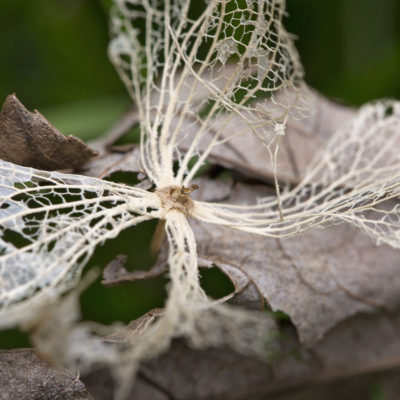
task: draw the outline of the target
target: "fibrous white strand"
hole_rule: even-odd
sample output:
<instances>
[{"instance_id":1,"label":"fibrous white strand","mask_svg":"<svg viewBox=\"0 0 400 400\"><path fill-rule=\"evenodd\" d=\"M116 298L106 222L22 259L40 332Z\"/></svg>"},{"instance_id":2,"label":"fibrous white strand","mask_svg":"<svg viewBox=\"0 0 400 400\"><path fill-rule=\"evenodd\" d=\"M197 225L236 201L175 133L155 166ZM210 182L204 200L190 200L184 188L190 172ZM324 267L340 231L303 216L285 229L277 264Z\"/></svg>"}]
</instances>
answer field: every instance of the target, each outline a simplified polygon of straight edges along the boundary
<instances>
[{"instance_id":1,"label":"fibrous white strand","mask_svg":"<svg viewBox=\"0 0 400 400\"><path fill-rule=\"evenodd\" d=\"M76 284L82 269L97 246L105 241L118 235L120 231L143 221L159 216L160 203L158 195L143 190L87 177L35 170L0 161L0 326L9 326L35 316L35 312L40 306Z\"/></svg>"},{"instance_id":2,"label":"fibrous white strand","mask_svg":"<svg viewBox=\"0 0 400 400\"><path fill-rule=\"evenodd\" d=\"M400 103L392 101L374 103L363 107L355 119L340 129L311 163L302 182L292 189L284 192L281 196L282 212L280 212L278 199L271 198L254 205L213 204L196 202L192 214L200 220L225 225L233 228L266 236L282 238L293 236L309 228L327 225L343 221L356 225L373 237L379 243L383 242L395 247L400 247L400 206L398 202L400 191L400 154L398 149L400 142Z\"/></svg>"},{"instance_id":3,"label":"fibrous white strand","mask_svg":"<svg viewBox=\"0 0 400 400\"><path fill-rule=\"evenodd\" d=\"M299 115L306 109L303 98L302 69L290 37L283 27L284 2L275 0L247 1L239 6L237 0L221 1L215 0L204 2L204 7L198 16L191 16L190 1L171 2L158 0L138 2L133 0L117 0L112 21L113 40L110 45L111 58L128 87L138 107L141 121L141 155L143 167L158 188L188 184L214 147L241 133L225 135L225 128L232 118L239 118L245 121L247 129L257 135L267 146L274 141L276 134L272 127L275 122L281 122L287 117L289 110L296 110ZM269 109L263 108L257 100L268 97L271 101ZM225 115L223 124L214 124L216 116ZM184 155L178 150L181 146L187 147ZM177 160L179 165L175 173L173 166Z\"/></svg>"}]
</instances>

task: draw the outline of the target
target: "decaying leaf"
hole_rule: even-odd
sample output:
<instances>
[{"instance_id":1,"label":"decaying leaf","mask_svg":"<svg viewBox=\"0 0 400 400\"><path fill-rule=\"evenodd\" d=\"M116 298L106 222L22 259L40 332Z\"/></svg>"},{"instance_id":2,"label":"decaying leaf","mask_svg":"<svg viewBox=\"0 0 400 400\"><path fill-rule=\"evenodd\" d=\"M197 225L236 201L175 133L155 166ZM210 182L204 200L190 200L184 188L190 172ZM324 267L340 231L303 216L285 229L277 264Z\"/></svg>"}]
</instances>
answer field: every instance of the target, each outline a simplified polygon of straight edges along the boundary
<instances>
[{"instance_id":1,"label":"decaying leaf","mask_svg":"<svg viewBox=\"0 0 400 400\"><path fill-rule=\"evenodd\" d=\"M136 147L126 152L103 152L97 157L86 163L82 171L84 175L93 176L99 178L105 178L118 171L139 173L143 174L143 170L140 166L140 151L138 147Z\"/></svg>"},{"instance_id":2,"label":"decaying leaf","mask_svg":"<svg viewBox=\"0 0 400 400\"><path fill-rule=\"evenodd\" d=\"M348 225L336 225L320 230L313 230L291 239L271 239L218 226L212 226L194 220L190 223L196 235L199 268L211 268L217 265L232 281L235 291L219 301L228 301L254 309L262 309L263 302L271 306L273 310L280 310L288 314L298 331L301 342L307 346L312 345L324 336L326 332L343 320L359 312L392 311L400 306L400 281L392 278L400 272L400 263L398 251L384 245L376 246L367 235ZM233 189L224 181L202 179L197 181L202 189L195 197L212 201L225 201L231 204L246 204L256 197L265 197L270 194L270 189L264 186L239 184ZM156 264L148 271L126 271L117 259L104 270L104 285L110 286L126 282L156 277L167 272L167 248L164 247Z\"/></svg>"},{"instance_id":3,"label":"decaying leaf","mask_svg":"<svg viewBox=\"0 0 400 400\"><path fill-rule=\"evenodd\" d=\"M156 308L151 310L137 319L130 322L126 327L126 328L115 334L111 334L104 339L106 342L119 343L129 343L135 336L145 334L147 329L162 315L164 311L160 308Z\"/></svg>"},{"instance_id":4,"label":"decaying leaf","mask_svg":"<svg viewBox=\"0 0 400 400\"><path fill-rule=\"evenodd\" d=\"M258 359L238 354L228 349L208 349L200 351L188 348L183 341L174 341L169 351L153 360L142 363L137 375L137 382L130 395L139 400L145 400L150 389L161 399L199 399L242 400L262 398L277 400L326 399L333 400L338 399L369 398L371 391L371 382L379 382L387 392L387 400L396 400L398 396L400 369L400 342L398 332L398 314L389 317L384 314L358 315L340 323L310 350L305 350L298 341L292 327L283 324L279 338L279 347L275 347L271 354L273 363L265 363ZM104 370L93 372L82 379L90 390L97 391L99 399L105 399L98 388L110 387L114 384L111 375Z\"/></svg>"},{"instance_id":5,"label":"decaying leaf","mask_svg":"<svg viewBox=\"0 0 400 400\"><path fill-rule=\"evenodd\" d=\"M282 175L289 182L279 190L277 152L289 119L302 115L305 110L302 71L291 37L283 27L284 2L271 0L206 0L200 16L193 18L190 0L175 2L163 1L116 0L112 18L111 58L136 103L140 124L140 166L153 186L151 191L78 175L51 173L0 161L0 326L38 322L37 305L45 306L74 284L95 247L124 229L150 219L162 219L168 245L167 259L170 284L162 315L144 319L145 334L134 335L123 343L106 343L100 338L104 331L96 324L77 324L51 311L47 324L40 320L34 334L40 346L56 353L69 364L90 367L100 362L111 364L120 381L118 396L126 395L138 363L168 349L173 338L186 338L191 347L229 346L241 353L267 357L271 350L277 321L269 314L236 307L208 298L199 281L198 260L206 260L205 265L216 264L234 279L235 288L231 301L244 300L254 308L256 289L272 308L287 311L298 328L303 343L311 345L328 329L349 315L379 307L391 309L398 306L397 288L393 278L397 272L397 253L387 247L384 253L370 254L384 264L378 274L357 250L367 251L371 237L379 244L400 248L400 152L400 102L382 101L366 105L334 132L300 175L294 166L307 161L309 154L287 162L291 177ZM270 154L276 192L266 193L255 187L235 191L229 202L222 202L216 180L212 195L205 192L202 202L192 197L194 177L212 153L250 131L260 146ZM360 229L364 234L353 233L354 248L342 243L349 226ZM114 282L127 272L114 264L107 271ZM298 241L291 239L309 230L324 227L328 230L326 236L311 232ZM365 263L363 274L353 274L347 267L359 271L360 262ZM365 274L379 282L379 287L365 280ZM332 256L342 246L345 252L345 263L340 252ZM230 63L232 67L230 75L224 73ZM229 148L239 156L238 146ZM270 99L268 108L260 99ZM349 224L344 228L337 228L338 223ZM62 336L64 346L57 346Z\"/></svg>"},{"instance_id":6,"label":"decaying leaf","mask_svg":"<svg viewBox=\"0 0 400 400\"><path fill-rule=\"evenodd\" d=\"M309 89L307 93L307 100L313 112L308 113L304 118L298 119L287 118L286 132L281 141L280 150L277 155L277 175L280 181L287 183L297 183L303 178L307 166L317 152L322 148L341 125L355 117L357 110L327 99L316 91ZM250 179L257 179L269 183L273 181L274 171L270 156L266 147L261 145L258 137L250 130L245 129L243 120L238 116L234 116L227 125L223 125L224 119L224 114L217 118L218 123L223 126L221 136L224 138L229 136L229 132L236 131L242 126L243 133L222 144L211 151L208 160L213 163L238 172ZM88 164L92 167L90 175L100 170L105 170L107 165L117 165L121 159L121 171L131 167L133 172L141 169L134 162L127 164L131 157L139 160L140 155L137 148L133 149L134 155L107 153L109 158L104 157L103 161L95 159ZM107 147L126 133L133 125L137 124L137 111L135 108L122 117L117 130L109 132L100 140L95 143L102 152L107 151ZM271 102L268 98L258 101L259 106L267 109L271 107ZM187 129L193 129L191 120L185 120L183 124ZM228 64L223 72L228 75L232 72L233 66ZM187 144L181 143L180 150L184 153L187 149ZM179 118L179 113L174 117ZM99 162L101 167L97 168ZM203 93L204 97L208 93Z\"/></svg>"},{"instance_id":7,"label":"decaying leaf","mask_svg":"<svg viewBox=\"0 0 400 400\"><path fill-rule=\"evenodd\" d=\"M300 119L288 118L285 133L281 140L280 150L277 154L277 176L281 182L290 183L297 183L303 179L307 166L315 155L327 142L340 126L355 116L356 111L352 108L343 106L330 100L313 90L309 90L307 94L307 101L313 111ZM237 136L230 141L221 145L221 148L216 148L211 152L209 160L230 169L236 170L251 179L258 179L269 183L273 181L274 171L274 166L269 153L265 147L260 145L260 141L250 131L246 131L243 135ZM238 118L233 118L225 128L227 132L239 129L243 122ZM269 108L271 105L269 100L261 101L262 107Z\"/></svg>"},{"instance_id":8,"label":"decaying leaf","mask_svg":"<svg viewBox=\"0 0 400 400\"><path fill-rule=\"evenodd\" d=\"M85 385L96 400L108 400L113 399L114 393L116 392L118 384L113 378L112 373L109 368L100 368L102 369L97 369L84 376ZM127 396L128 399L141 400L146 400L150 399L155 400L171 400L169 393L159 386L145 375L140 372L134 377L134 385Z\"/></svg>"},{"instance_id":9,"label":"decaying leaf","mask_svg":"<svg viewBox=\"0 0 400 400\"><path fill-rule=\"evenodd\" d=\"M0 114L0 159L24 166L37 168L46 170L65 169L78 169L83 165L91 158L97 155L97 152L88 147L81 139L71 135L66 137L56 129L37 111L33 113L28 111L18 99L15 95L9 95L4 102L2 110Z\"/></svg>"},{"instance_id":10,"label":"decaying leaf","mask_svg":"<svg viewBox=\"0 0 400 400\"><path fill-rule=\"evenodd\" d=\"M124 266L126 262L127 258L125 255L119 255L108 264L105 268L103 272L103 279L102 283L106 286L113 286L121 284L127 282L132 282L137 280L148 279L156 277L163 274L168 271L168 266L166 262L166 251L163 252L163 257L148 271L137 270L133 271L127 271Z\"/></svg>"},{"instance_id":11,"label":"decaying leaf","mask_svg":"<svg viewBox=\"0 0 400 400\"><path fill-rule=\"evenodd\" d=\"M313 344L324 335L326 331L348 317L362 311L393 310L400 306L400 280L394 279L400 272L400 263L399 252L386 245L376 246L367 235L346 224L336 225L320 230L308 231L294 238L282 240L261 237L257 235L232 230L219 226L213 227L192 220L192 227L196 235L200 264L215 264L230 276L229 268L238 270L232 280L236 283L238 274L247 276L249 292L242 294L242 301L248 302L265 300L274 310L280 310L288 314L298 330L301 342L307 345ZM269 193L267 188L261 186L240 184L236 186L227 202L231 204L245 204L255 197L266 197Z\"/></svg>"},{"instance_id":12,"label":"decaying leaf","mask_svg":"<svg viewBox=\"0 0 400 400\"><path fill-rule=\"evenodd\" d=\"M360 109L356 117L338 129L321 151L315 156L306 169L303 180L294 187L286 186L280 195L258 198L258 204L231 205L202 202L196 202L191 215L201 221L227 226L234 229L255 233L273 238L289 238L311 227L315 228L337 223L339 220L357 226L380 243L386 243L395 248L399 247L400 205L397 200L400 193L400 154L397 150L400 145L400 103L388 101L368 104Z\"/></svg>"},{"instance_id":13,"label":"decaying leaf","mask_svg":"<svg viewBox=\"0 0 400 400\"><path fill-rule=\"evenodd\" d=\"M90 146L95 149L101 153L109 150L115 147L116 142L123 137L128 132L137 125L138 125L139 121L138 112L136 108L132 107L121 117L100 137L91 141L90 142Z\"/></svg>"},{"instance_id":14,"label":"decaying leaf","mask_svg":"<svg viewBox=\"0 0 400 400\"><path fill-rule=\"evenodd\" d=\"M0 400L7 400L90 400L94 399L80 380L78 371L74 374L70 371L63 369L53 367L49 362L42 358L32 349L19 349L17 350L0 350Z\"/></svg>"}]
</instances>

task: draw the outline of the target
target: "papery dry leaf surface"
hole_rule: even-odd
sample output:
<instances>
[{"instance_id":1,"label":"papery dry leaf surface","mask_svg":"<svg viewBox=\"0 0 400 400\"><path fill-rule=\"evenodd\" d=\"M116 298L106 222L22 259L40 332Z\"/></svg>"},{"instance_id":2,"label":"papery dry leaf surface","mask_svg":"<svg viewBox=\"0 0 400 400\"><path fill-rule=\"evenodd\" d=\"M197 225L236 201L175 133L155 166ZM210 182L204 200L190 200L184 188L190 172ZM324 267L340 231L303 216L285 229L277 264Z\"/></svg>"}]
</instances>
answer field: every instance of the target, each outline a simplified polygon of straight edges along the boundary
<instances>
[{"instance_id":1,"label":"papery dry leaf surface","mask_svg":"<svg viewBox=\"0 0 400 400\"><path fill-rule=\"evenodd\" d=\"M303 179L307 166L317 152L321 149L340 126L354 117L356 113L355 109L341 105L330 100L313 90L309 89L307 99L313 111L303 118L299 119L288 118L285 134L281 141L280 150L277 156L277 174L280 181L286 183L298 183ZM210 161L236 171L251 179L256 179L267 182L272 182L274 173L273 164L266 148L260 145L258 138L249 131L235 138L229 142L212 151L210 155ZM238 118L233 118L229 126L225 128L227 132L238 129L243 122ZM270 103L267 99L261 103L264 108L270 107Z\"/></svg>"},{"instance_id":2,"label":"papery dry leaf surface","mask_svg":"<svg viewBox=\"0 0 400 400\"><path fill-rule=\"evenodd\" d=\"M86 390L85 385L80 381L78 372L74 375L71 371L61 368L58 369L50 365L50 363L42 358L32 349L20 349L16 350L0 350L0 400L7 400L94 400L90 393Z\"/></svg>"},{"instance_id":3,"label":"papery dry leaf surface","mask_svg":"<svg viewBox=\"0 0 400 400\"><path fill-rule=\"evenodd\" d=\"M160 398L191 399L214 399L245 400L251 398L292 399L303 398L333 399L340 393L346 399L357 398L371 394L370 382L379 382L387 391L399 386L382 378L393 376L396 381L400 375L400 342L398 332L399 326L397 313L390 318L384 314L360 315L340 323L311 349L307 350L302 347L290 326L283 325L278 347L273 348L274 363L268 364L257 359L240 355L227 349L213 349L198 351L189 348L181 341L175 341L167 353L141 365L138 373L137 382L131 393L137 400L145 400L150 386ZM82 379L94 390L106 384L112 385L111 376L104 371L97 371ZM393 400L398 399L393 392L387 399ZM349 380L357 383L352 386L347 384ZM98 390L99 399L106 399Z\"/></svg>"},{"instance_id":4,"label":"papery dry leaf surface","mask_svg":"<svg viewBox=\"0 0 400 400\"><path fill-rule=\"evenodd\" d=\"M81 171L85 175L101 178L105 178L118 171L127 172L144 173L140 165L140 151L137 146L126 152L106 151L102 151L100 155L86 163Z\"/></svg>"},{"instance_id":5,"label":"papery dry leaf surface","mask_svg":"<svg viewBox=\"0 0 400 400\"><path fill-rule=\"evenodd\" d=\"M221 300L256 309L262 309L264 302L276 311L282 311L289 315L298 331L301 342L309 347L323 337L327 331L349 317L360 312L392 311L400 307L400 281L394 278L400 273L399 251L385 245L377 246L368 236L357 229L346 224L336 225L324 229L310 231L294 238L284 240L267 238L218 226L212 226L192 220L191 225L197 238L199 268L211 268L217 265L232 281L235 291ZM196 181L202 189L194 197L211 201L225 201L230 204L246 204L256 197L264 197L271 193L269 188L259 185L238 184L231 189L229 182L202 178ZM116 260L105 269L103 283L109 286L142 279L148 279L165 273L169 270L166 261L167 249L163 247L158 261L150 271L126 271L120 261Z\"/></svg>"},{"instance_id":6,"label":"papery dry leaf surface","mask_svg":"<svg viewBox=\"0 0 400 400\"><path fill-rule=\"evenodd\" d=\"M216 265L232 279L236 286L242 280L241 286L248 283L240 301L247 303L259 302L259 307L264 299L275 310L279 310L288 314L299 332L300 339L304 345L311 345L319 339L331 328L346 318L359 312L369 312L381 310L394 310L400 307L400 280L394 278L400 274L400 260L398 251L386 245L377 246L366 234L346 224L336 225L323 229L308 231L294 238L284 240L265 238L253 234L230 230L219 226L213 226L191 221L197 240L200 265ZM253 197L264 197L270 192L263 186L238 184L227 201L231 204L244 204L252 201Z\"/></svg>"},{"instance_id":7,"label":"papery dry leaf surface","mask_svg":"<svg viewBox=\"0 0 400 400\"><path fill-rule=\"evenodd\" d=\"M48 170L63 169L74 170L78 169L91 158L97 155L97 152L88 147L81 139L71 135L66 137L50 124L38 111L32 112L28 111L15 95L9 95L5 101L0 116L0 158L6 161L25 166Z\"/></svg>"}]
</instances>

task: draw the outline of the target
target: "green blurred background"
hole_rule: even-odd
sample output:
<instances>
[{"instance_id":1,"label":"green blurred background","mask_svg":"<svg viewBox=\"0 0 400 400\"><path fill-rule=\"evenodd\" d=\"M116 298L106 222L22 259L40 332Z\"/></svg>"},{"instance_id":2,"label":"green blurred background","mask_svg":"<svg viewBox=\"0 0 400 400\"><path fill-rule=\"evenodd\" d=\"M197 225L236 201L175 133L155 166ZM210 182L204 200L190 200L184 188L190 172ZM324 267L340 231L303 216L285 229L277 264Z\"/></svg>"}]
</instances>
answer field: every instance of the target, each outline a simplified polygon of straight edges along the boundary
<instances>
[{"instance_id":1,"label":"green blurred background","mask_svg":"<svg viewBox=\"0 0 400 400\"><path fill-rule=\"evenodd\" d=\"M109 0L0 0L0 102L4 101L6 95L14 92L29 109L39 109L63 134L73 134L87 140L104 133L129 106L129 97L107 57ZM306 73L307 82L326 95L356 106L379 97L400 97L400 0L286 0L289 17L286 21L287 29L298 37L297 44ZM153 307L162 306L165 294L165 277L143 282L138 282L106 290L98 281L83 295L83 317L111 324L115 319L127 322ZM144 228L133 228L97 250L89 267L96 265L103 267L118 253L129 254L128 268L149 268L151 261L147 249L156 223L151 222ZM230 284L215 271L202 274L210 293L219 296L230 289ZM0 347L10 347L29 344L25 336L14 330L0 333Z\"/></svg>"}]
</instances>

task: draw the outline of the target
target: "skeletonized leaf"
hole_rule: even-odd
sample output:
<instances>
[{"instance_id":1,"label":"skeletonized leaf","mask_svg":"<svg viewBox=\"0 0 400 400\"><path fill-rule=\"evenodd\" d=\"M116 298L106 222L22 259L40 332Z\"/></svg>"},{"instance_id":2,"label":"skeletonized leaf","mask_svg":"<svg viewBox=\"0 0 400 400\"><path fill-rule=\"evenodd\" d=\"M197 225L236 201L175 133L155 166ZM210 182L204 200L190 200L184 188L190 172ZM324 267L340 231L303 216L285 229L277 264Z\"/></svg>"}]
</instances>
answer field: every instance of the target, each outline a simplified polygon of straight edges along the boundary
<instances>
[{"instance_id":1,"label":"skeletonized leaf","mask_svg":"<svg viewBox=\"0 0 400 400\"><path fill-rule=\"evenodd\" d=\"M367 235L346 224L337 225L321 230L308 231L294 238L282 240L265 238L255 235L192 221L197 243L200 267L211 267L215 265L231 278L236 291L223 300L231 300L240 305L260 310L263 300L274 309L283 311L289 315L299 331L301 341L308 345L316 342L331 328L350 316L360 312L396 309L400 304L400 282L394 278L400 271L399 252L385 245L376 246ZM224 201L233 204L242 204L251 203L254 198L270 195L268 188L260 186L238 185L228 199L225 192L230 189L227 182L203 179L196 181L201 188L196 194L205 200ZM167 272L166 251L164 247L156 265L149 271L138 271L128 272L120 268L115 268L105 278L108 285L149 278ZM218 197L218 187L222 188Z\"/></svg>"},{"instance_id":2,"label":"skeletonized leaf","mask_svg":"<svg viewBox=\"0 0 400 400\"><path fill-rule=\"evenodd\" d=\"M47 296L53 297L76 282L81 270L97 245L109 238L115 237L121 230L158 215L159 199L155 194L139 189L87 177L35 170L0 161L0 311L1 315L0 324L6 326L25 319L35 312L29 307L37 303L43 303Z\"/></svg>"},{"instance_id":3,"label":"skeletonized leaf","mask_svg":"<svg viewBox=\"0 0 400 400\"><path fill-rule=\"evenodd\" d=\"M295 188L285 187L280 196L270 196L253 200L240 205L234 205L199 202L195 202L192 214L195 218L207 222L231 227L231 228L275 238L284 238L291 237L311 228L325 226L341 222L347 222L358 227L375 239L377 243L386 243L396 248L400 247L400 205L397 200L400 193L400 102L388 101L369 104L361 108L355 117L341 127L337 131L309 164L304 174L304 178Z\"/></svg>"},{"instance_id":4,"label":"skeletonized leaf","mask_svg":"<svg viewBox=\"0 0 400 400\"><path fill-rule=\"evenodd\" d=\"M112 351L108 354L98 340L92 340L91 330L73 329L68 342L73 356L81 355L87 365L106 360L132 371L137 367L137 362L165 350L175 336L188 338L193 347L227 344L242 352L264 355L268 352L265 343L275 323L268 316L234 308L208 299L199 284L196 241L187 217L234 229L236 234L225 234L212 243L222 249L222 243L246 232L272 238L288 238L312 228L347 222L362 229L377 240L395 247L400 247L399 233L400 155L396 149L399 143L400 105L394 101L366 106L334 135L305 172L301 181L294 187L285 187L280 195L262 199L255 205L257 194L246 204L225 204L191 200L189 184L200 167L213 150L248 131L255 135L270 152L278 146L288 119L304 112L302 73L291 38L283 28L284 2L271 0L206 0L201 16L193 16L189 0L174 2L159 0L116 0L112 22L113 38L110 47L111 57L137 104L141 131L141 165L156 189L155 193L83 177L45 173L1 162L0 225L2 230L0 268L1 278L0 305L4 310L0 322L5 324L22 320L35 302L54 296L74 282L94 247L125 228L150 218L164 218L169 249L168 260L171 283L163 315L149 326L137 342L127 345L122 356ZM265 254L265 248L255 248L265 258L274 257L273 269L288 252L274 247L275 254ZM244 125L223 133L234 117L239 117ZM272 107L265 110L257 99L270 98ZM81 351L74 335L84 338ZM254 251L241 262L243 266L255 255ZM230 74L225 74L229 61L234 66ZM187 145L185 155L181 151L179 145ZM320 323L327 329L330 325L325 320ZM327 276L327 286L335 284ZM265 296L272 305L271 293Z\"/></svg>"},{"instance_id":5,"label":"skeletonized leaf","mask_svg":"<svg viewBox=\"0 0 400 400\"><path fill-rule=\"evenodd\" d=\"M78 169L91 158L97 155L97 152L88 147L81 139L71 135L66 137L56 129L37 111L33 113L29 112L17 98L15 95L9 95L6 99L0 114L0 159L24 166L48 170L61 169Z\"/></svg>"},{"instance_id":6,"label":"skeletonized leaf","mask_svg":"<svg viewBox=\"0 0 400 400\"><path fill-rule=\"evenodd\" d=\"M249 129L268 145L276 138L270 127L284 119L289 109L295 108L302 112L302 71L291 38L282 26L284 11L283 3L266 1L244 3L211 1L204 2L204 10L199 18L194 19L190 10L190 1L179 2L119 0L116 4L112 25L114 38L110 46L110 54L137 103L141 127L141 162L149 178L159 190L157 194L79 177L74 178L21 169L11 164L2 164L2 173L5 177L0 222L3 226L1 268L2 278L1 305L4 311L0 323L7 324L24 319L27 314L15 309L22 306L27 311L35 300L42 301L47 296L55 295L73 283L95 246L127 227L152 217L164 217L170 249L168 258L172 283L165 315L153 328L150 337L134 350L137 356L149 356L166 347L174 335L188 336L196 346L222 343L225 339L240 349L250 349L253 344L262 352L265 348L261 342L269 323L240 311L233 311L226 306L215 307L205 296L198 283L196 247L194 237L186 219L189 210L182 201L181 195L186 196L182 184L188 183L213 148L230 138L221 138L220 130L212 136L205 151L199 152L201 140L207 140L214 116L226 113L227 120L236 113L244 118ZM280 106L267 112L251 101L258 96L273 97ZM184 156L180 154L177 143L190 139L193 143ZM181 116L192 121L195 132L183 128L183 118L173 118L183 108ZM223 75L225 63L238 59L230 76ZM206 94L194 108L199 91ZM153 93L160 93L159 101L152 103ZM145 21L145 41L139 31ZM290 102L284 96L290 88ZM174 169L175 158L179 161L178 169ZM208 328L214 335L203 335ZM189 169L193 157L199 158ZM241 327L248 322L247 332ZM294 103L293 93L298 89Z\"/></svg>"},{"instance_id":7,"label":"skeletonized leaf","mask_svg":"<svg viewBox=\"0 0 400 400\"><path fill-rule=\"evenodd\" d=\"M158 255L157 261L150 270L139 270L129 271L124 267L128 257L124 255L117 255L105 268L103 272L103 279L102 284L106 286L113 286L122 284L128 282L132 282L137 280L150 279L165 274L168 270L168 264L167 260L168 256L168 247L165 240ZM199 178L192 181L199 186L199 190L193 193L193 198L205 201L220 201L229 197L231 193L231 183L226 181L220 181L203 178ZM207 268L212 266L206 265L203 263L203 267Z\"/></svg>"},{"instance_id":8,"label":"skeletonized leaf","mask_svg":"<svg viewBox=\"0 0 400 400\"><path fill-rule=\"evenodd\" d=\"M283 27L284 3L279 1L242 1L204 1L204 8L199 16L195 16L190 8L190 1L171 2L162 0L141 2L136 0L117 0L112 19L113 38L109 48L110 56L137 105L141 129L141 161L149 177L158 187L183 183L187 185L213 148L247 131L251 131L267 145L274 141L277 133L270 127L285 120L289 109L296 109L301 114L305 107L302 96L302 69L290 36ZM227 137L222 136L225 126L235 116L244 121L244 128L230 133ZM275 106L265 109L254 99L271 97ZM184 142L189 143L186 153L182 155L177 147ZM217 115L224 115L224 126L214 124ZM174 160L178 160L179 168L177 172L172 171ZM225 68L229 62L233 63L227 74ZM197 161L189 168L192 158L197 156Z\"/></svg>"},{"instance_id":9,"label":"skeletonized leaf","mask_svg":"<svg viewBox=\"0 0 400 400\"><path fill-rule=\"evenodd\" d=\"M342 124L352 119L356 114L356 110L331 101L314 90L308 89L307 94L308 103L313 112L301 119L288 118L285 134L281 140L280 149L277 156L277 174L279 181L287 183L298 183L304 177L305 169L316 153L328 142L330 138ZM228 138L230 132L237 132L243 129L243 133L219 145L211 151L208 160L214 163L239 172L247 177L268 182L273 181L273 164L267 149L258 136L251 131L246 129L246 122L239 116L235 116L225 125L225 114L217 116L214 123L222 128L221 138ZM122 136L137 122L137 109L133 108L130 112L123 116L116 132L113 131L98 142L112 145L115 135ZM126 154L112 154L110 163L116 162L119 157L124 169L128 166L125 161ZM273 105L270 99L262 99L257 101L259 107L268 110ZM183 127L189 131L195 130L192 120L184 118ZM190 145L190 141L183 141L179 146L180 151L184 154ZM229 64L225 66L223 73L229 75L234 69L234 65ZM97 165L97 158L89 163L89 165ZM208 132L208 136L212 138L213 132ZM122 132L120 126L127 129ZM173 118L180 118L179 113ZM104 158L103 164L108 159ZM201 150L205 150L204 146Z\"/></svg>"}]
</instances>

